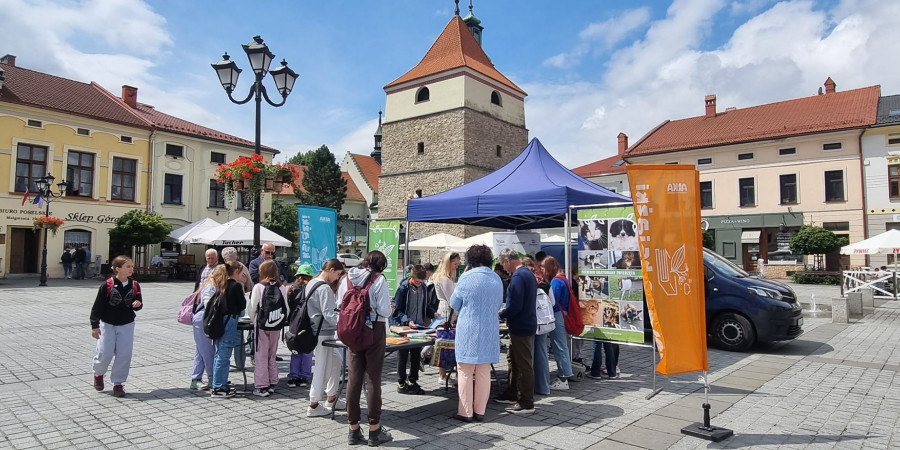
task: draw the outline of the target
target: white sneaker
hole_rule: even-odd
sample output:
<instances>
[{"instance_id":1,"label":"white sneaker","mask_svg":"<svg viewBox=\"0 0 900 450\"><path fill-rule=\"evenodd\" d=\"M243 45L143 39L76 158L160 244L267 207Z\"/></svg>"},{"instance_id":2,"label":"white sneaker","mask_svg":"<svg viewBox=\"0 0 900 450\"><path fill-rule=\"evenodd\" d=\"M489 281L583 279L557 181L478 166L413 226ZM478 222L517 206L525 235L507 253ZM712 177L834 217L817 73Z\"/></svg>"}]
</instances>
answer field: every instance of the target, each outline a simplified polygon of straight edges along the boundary
<instances>
[{"instance_id":1,"label":"white sneaker","mask_svg":"<svg viewBox=\"0 0 900 450\"><path fill-rule=\"evenodd\" d=\"M557 378L554 382L550 384L550 389L553 390L568 390L569 388L568 381L566 380L561 379Z\"/></svg>"},{"instance_id":2,"label":"white sneaker","mask_svg":"<svg viewBox=\"0 0 900 450\"><path fill-rule=\"evenodd\" d=\"M306 412L307 417L320 417L329 415L332 411L321 403L316 408L308 407Z\"/></svg>"},{"instance_id":3,"label":"white sneaker","mask_svg":"<svg viewBox=\"0 0 900 450\"><path fill-rule=\"evenodd\" d=\"M267 389L263 389L257 388L252 392L254 396L264 397L268 397L270 394Z\"/></svg>"},{"instance_id":4,"label":"white sneaker","mask_svg":"<svg viewBox=\"0 0 900 450\"><path fill-rule=\"evenodd\" d=\"M325 402L325 407L329 409L339 410L337 411L344 410L346 407L346 403L345 401L340 399L336 399L336 401L332 403L333 402Z\"/></svg>"}]
</instances>

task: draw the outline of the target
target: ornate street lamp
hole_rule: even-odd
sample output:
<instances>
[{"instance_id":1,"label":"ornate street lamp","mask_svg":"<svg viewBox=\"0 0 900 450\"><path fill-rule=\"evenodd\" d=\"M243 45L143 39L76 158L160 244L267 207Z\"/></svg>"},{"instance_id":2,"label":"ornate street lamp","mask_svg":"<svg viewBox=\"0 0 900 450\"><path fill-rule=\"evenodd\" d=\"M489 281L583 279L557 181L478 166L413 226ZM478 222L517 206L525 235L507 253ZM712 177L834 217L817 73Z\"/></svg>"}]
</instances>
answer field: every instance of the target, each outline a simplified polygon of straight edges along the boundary
<instances>
[{"instance_id":1,"label":"ornate street lamp","mask_svg":"<svg viewBox=\"0 0 900 450\"><path fill-rule=\"evenodd\" d=\"M62 198L65 194L68 185L64 180L56 184L58 192L54 193L52 189L55 178L49 172L47 175L37 178L34 182L40 196L46 204L45 217L49 217L50 202L57 198ZM39 286L47 286L47 251L48 229L43 229L44 235L42 253L41 273Z\"/></svg>"},{"instance_id":2,"label":"ornate street lamp","mask_svg":"<svg viewBox=\"0 0 900 450\"><path fill-rule=\"evenodd\" d=\"M279 107L283 105L291 91L298 75L288 67L288 63L283 59L279 68L269 71L269 67L275 55L271 53L261 37L257 35L253 37L253 41L242 46L249 59L251 67L255 75L255 79L246 98L238 100L233 97L232 93L236 86L241 69L232 61L226 52L223 56L223 60L211 65L218 75L219 80L232 102L238 104L244 104L255 98L256 103L255 122L255 143L254 154L261 154L260 136L261 132L261 105L263 97L272 107ZM260 208L261 194L256 192L254 202L254 248L258 249L260 245L261 212ZM276 104L269 98L265 87L262 82L267 73L271 73L277 90L282 95L282 100Z\"/></svg>"}]
</instances>

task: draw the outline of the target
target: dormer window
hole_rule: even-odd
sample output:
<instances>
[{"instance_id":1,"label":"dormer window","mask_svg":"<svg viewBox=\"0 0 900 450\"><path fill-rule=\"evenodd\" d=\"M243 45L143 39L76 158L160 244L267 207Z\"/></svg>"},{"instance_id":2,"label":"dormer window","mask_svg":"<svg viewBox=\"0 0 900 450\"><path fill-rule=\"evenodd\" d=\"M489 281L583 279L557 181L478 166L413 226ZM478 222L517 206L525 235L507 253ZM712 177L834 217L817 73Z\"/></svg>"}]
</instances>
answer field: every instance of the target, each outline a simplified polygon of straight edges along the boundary
<instances>
[{"instance_id":1,"label":"dormer window","mask_svg":"<svg viewBox=\"0 0 900 450\"><path fill-rule=\"evenodd\" d=\"M502 107L502 99L500 95L497 91L492 91L491 96L491 103Z\"/></svg>"},{"instance_id":2,"label":"dormer window","mask_svg":"<svg viewBox=\"0 0 900 450\"><path fill-rule=\"evenodd\" d=\"M417 91L416 96L416 103L425 102L430 100L430 92L428 88L426 87L422 87Z\"/></svg>"}]
</instances>

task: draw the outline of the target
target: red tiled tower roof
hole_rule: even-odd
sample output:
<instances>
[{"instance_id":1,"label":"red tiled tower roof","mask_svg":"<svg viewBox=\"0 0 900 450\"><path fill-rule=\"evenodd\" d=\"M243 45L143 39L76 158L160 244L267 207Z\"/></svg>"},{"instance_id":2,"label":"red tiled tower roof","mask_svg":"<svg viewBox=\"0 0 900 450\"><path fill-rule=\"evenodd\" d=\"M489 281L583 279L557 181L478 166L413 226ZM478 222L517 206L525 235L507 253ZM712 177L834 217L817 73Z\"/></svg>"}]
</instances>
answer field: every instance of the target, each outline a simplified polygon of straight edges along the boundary
<instances>
[{"instance_id":1,"label":"red tiled tower roof","mask_svg":"<svg viewBox=\"0 0 900 450\"><path fill-rule=\"evenodd\" d=\"M410 81L461 67L467 67L513 90L524 97L526 93L514 83L497 70L460 17L454 16L419 63L403 75L385 86L385 89Z\"/></svg>"},{"instance_id":2,"label":"red tiled tower roof","mask_svg":"<svg viewBox=\"0 0 900 450\"><path fill-rule=\"evenodd\" d=\"M6 80L0 93L0 100L12 103L17 103L89 118L104 121L146 129L152 128L152 123L131 110L95 82L84 83L7 64L1 64Z\"/></svg>"},{"instance_id":3,"label":"red tiled tower roof","mask_svg":"<svg viewBox=\"0 0 900 450\"><path fill-rule=\"evenodd\" d=\"M840 92L834 92L739 109L732 109L715 113L715 96L707 96L707 109L712 99L712 109L709 115L664 122L652 130L627 150L625 156L636 156L710 147L857 128L869 126L875 123L880 93L879 85Z\"/></svg>"}]
</instances>

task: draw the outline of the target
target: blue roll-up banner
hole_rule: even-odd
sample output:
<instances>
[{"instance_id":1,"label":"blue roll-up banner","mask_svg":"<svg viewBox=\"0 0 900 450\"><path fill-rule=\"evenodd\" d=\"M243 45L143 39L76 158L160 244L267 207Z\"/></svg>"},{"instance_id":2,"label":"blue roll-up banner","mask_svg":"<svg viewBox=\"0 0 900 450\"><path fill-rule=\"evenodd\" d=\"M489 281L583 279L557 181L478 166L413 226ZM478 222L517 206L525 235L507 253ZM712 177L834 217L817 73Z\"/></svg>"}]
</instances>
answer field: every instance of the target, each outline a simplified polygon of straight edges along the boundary
<instances>
[{"instance_id":1,"label":"blue roll-up banner","mask_svg":"<svg viewBox=\"0 0 900 450\"><path fill-rule=\"evenodd\" d=\"M336 257L337 235L337 213L334 209L312 206L298 205L300 261L312 265L315 272L320 271L325 261Z\"/></svg>"}]
</instances>

